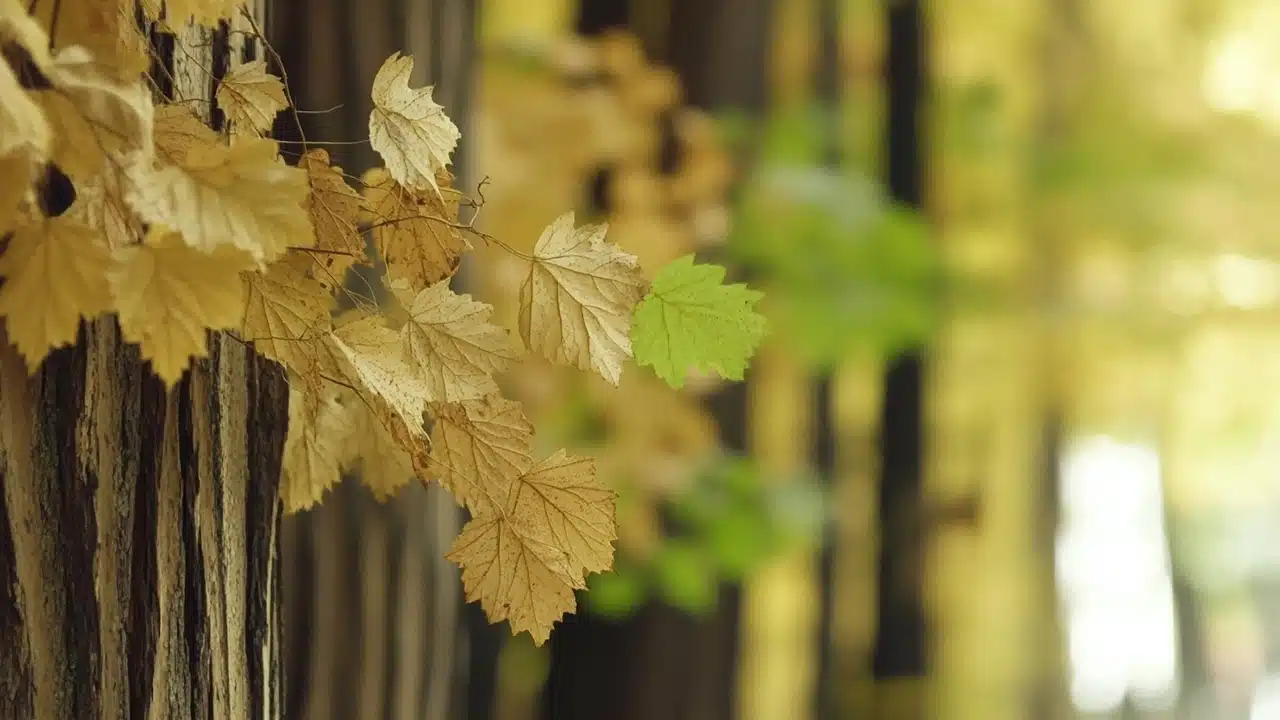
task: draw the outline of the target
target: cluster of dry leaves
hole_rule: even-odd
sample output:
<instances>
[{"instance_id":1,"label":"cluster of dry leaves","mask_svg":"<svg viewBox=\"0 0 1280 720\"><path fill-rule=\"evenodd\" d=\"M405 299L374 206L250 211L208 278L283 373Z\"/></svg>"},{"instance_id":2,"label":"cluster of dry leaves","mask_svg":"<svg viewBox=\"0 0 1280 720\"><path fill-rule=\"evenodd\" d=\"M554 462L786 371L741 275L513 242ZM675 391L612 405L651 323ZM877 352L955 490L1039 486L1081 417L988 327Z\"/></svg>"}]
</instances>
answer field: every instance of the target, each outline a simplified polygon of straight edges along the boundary
<instances>
[{"instance_id":1,"label":"cluster of dry leaves","mask_svg":"<svg viewBox=\"0 0 1280 720\"><path fill-rule=\"evenodd\" d=\"M80 12L46 17L11 0L0 0L0 170L0 234L10 237L0 261L0 311L8 337L35 370L52 349L75 342L80 321L114 313L125 340L136 344L165 385L175 385L193 359L207 355L208 331L226 331L287 368L291 391L282 496L289 511L311 506L347 471L357 471L377 494L387 496L414 477L439 480L473 515L448 556L460 565L469 600L479 600L489 617L544 642L554 622L572 609L587 574L610 568L616 534L614 493L598 482L592 461L561 451L539 461L532 455L533 428L518 404L500 396L494 376L527 352L617 381L631 352L632 313L649 288L635 259L605 240L603 227L577 227L568 213L546 228L530 253L511 248L458 222L461 196L446 169L460 133L427 88L410 88L411 57L389 57L375 78L368 140L386 164L356 179L331 164L325 150L306 146L292 165L265 133L290 103L286 84L261 61L246 63L217 79L212 103L227 121L223 130L210 129L208 99L164 97L144 73L148 45L122 0L75 0ZM527 266L518 300L519 348L507 329L491 323L491 306L450 290L450 279L474 238L511 251ZM356 299L356 310L334 316L347 268L366 263L366 231L385 264L392 303L378 309ZM232 0L168 0L164 19L152 0L143 4L159 28L218 21L241 11ZM70 179L76 200L60 214L48 207L50 173Z\"/></svg>"}]
</instances>

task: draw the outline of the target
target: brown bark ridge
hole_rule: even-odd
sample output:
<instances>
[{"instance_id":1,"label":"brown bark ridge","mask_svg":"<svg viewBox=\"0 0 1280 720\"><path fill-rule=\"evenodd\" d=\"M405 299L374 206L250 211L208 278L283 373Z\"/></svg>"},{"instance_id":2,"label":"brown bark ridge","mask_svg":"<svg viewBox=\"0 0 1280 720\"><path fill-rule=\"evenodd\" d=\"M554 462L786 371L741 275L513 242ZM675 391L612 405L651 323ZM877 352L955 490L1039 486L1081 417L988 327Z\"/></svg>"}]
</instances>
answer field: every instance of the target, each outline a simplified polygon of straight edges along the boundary
<instances>
[{"instance_id":1,"label":"brown bark ridge","mask_svg":"<svg viewBox=\"0 0 1280 720\"><path fill-rule=\"evenodd\" d=\"M123 342L113 317L82 324L76 346L56 351L32 374L0 331L0 643L0 718L214 718L281 718L283 693L279 612L279 471L287 420L287 388L281 368L256 356L242 342L220 333L210 336L210 356L198 362L179 384L167 392L133 347ZM186 29L176 37L152 34L175 96L213 100L213 79L255 51L226 25L216 31Z\"/></svg>"},{"instance_id":2,"label":"brown bark ridge","mask_svg":"<svg viewBox=\"0 0 1280 720\"><path fill-rule=\"evenodd\" d=\"M282 532L283 601L286 674L289 679L285 716L321 720L356 718L396 720L452 720L488 716L486 692L470 696L471 689L492 686L492 653L475 645L466 621L474 609L464 605L458 569L444 557L462 523L455 500L438 486L411 483L386 503L380 503L353 478L348 478L318 507L285 519ZM433 84L435 97L463 133L452 163L456 188L474 188L468 153L476 0L298 0L273 4L271 42L288 72L295 100L301 108L323 110L301 116L307 139L347 141L367 137L373 77L388 55L398 51L414 57L413 85ZM367 144L327 146L335 164L354 177L381 161ZM364 296L377 283L377 268L347 281L350 292ZM276 126L282 138L298 129L282 116Z\"/></svg>"}]
</instances>

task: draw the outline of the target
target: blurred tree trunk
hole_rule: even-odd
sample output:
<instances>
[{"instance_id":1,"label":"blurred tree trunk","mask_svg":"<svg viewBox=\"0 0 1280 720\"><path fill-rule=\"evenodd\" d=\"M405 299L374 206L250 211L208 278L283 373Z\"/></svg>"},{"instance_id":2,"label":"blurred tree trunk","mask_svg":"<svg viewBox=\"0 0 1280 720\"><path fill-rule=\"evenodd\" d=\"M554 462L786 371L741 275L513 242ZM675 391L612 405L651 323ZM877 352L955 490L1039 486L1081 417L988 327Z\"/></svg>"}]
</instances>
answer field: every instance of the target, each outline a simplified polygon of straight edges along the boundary
<instances>
[{"instance_id":1,"label":"blurred tree trunk","mask_svg":"<svg viewBox=\"0 0 1280 720\"><path fill-rule=\"evenodd\" d=\"M446 720L489 717L498 643L504 628L489 626L477 608L463 603L457 568L443 558L461 525L461 514L453 499L437 485L411 484L384 505L350 478L320 508L285 520L282 546L285 589L288 715L309 720L369 718ZM473 188L469 146L477 1L473 0L308 0L276 5L274 45L283 59L298 106L313 112L303 116L308 140L351 141L367 137L372 79L385 58L397 50L415 56L414 84L434 84L434 96L463 132L454 160L455 186ZM380 161L367 144L326 146L338 165L355 177ZM348 280L351 291L367 295L369 282L355 276Z\"/></svg>"},{"instance_id":2,"label":"blurred tree trunk","mask_svg":"<svg viewBox=\"0 0 1280 720\"><path fill-rule=\"evenodd\" d=\"M0 336L0 658L0 718L281 718L280 606L278 473L287 421L287 387L280 367L253 356L244 344L218 333L212 336L210 354L168 393L133 347L122 342L115 319L101 319L82 326L76 347L56 350L33 376L7 341ZM213 100L209 73L217 77L260 49L243 46L246 33L184 29L177 37L152 34L153 47L184 98ZM72 198L54 188L44 199L65 208ZM248 30L247 22L238 17L231 29Z\"/></svg>"},{"instance_id":3,"label":"blurred tree trunk","mask_svg":"<svg viewBox=\"0 0 1280 720\"><path fill-rule=\"evenodd\" d=\"M876 717L892 720L923 717L921 682L926 672L926 621L923 596L925 543L923 477L923 351L915 350L893 359L886 370L881 414L879 512L881 546L877 582L878 607L872 670L880 692L889 691L884 703L877 702ZM925 80L924 68L925 36L920 0L903 0L885 5L888 15L886 153L887 187L892 199L906 206L922 208L924 179L920 109Z\"/></svg>"},{"instance_id":4,"label":"blurred tree trunk","mask_svg":"<svg viewBox=\"0 0 1280 720\"><path fill-rule=\"evenodd\" d=\"M722 585L717 610L697 619L661 603L651 603L629 621L618 623L583 614L568 617L551 637L552 663L543 698L542 716L548 720L727 720L734 717L739 589ZM681 77L687 103L705 109L736 107L758 114L766 105L773 0L674 0L662 3L616 0L581 0L577 25L579 32L590 35L624 27L639 34L653 61L669 65ZM746 384L732 384L710 401L720 429L722 446L733 453L746 449Z\"/></svg>"}]
</instances>

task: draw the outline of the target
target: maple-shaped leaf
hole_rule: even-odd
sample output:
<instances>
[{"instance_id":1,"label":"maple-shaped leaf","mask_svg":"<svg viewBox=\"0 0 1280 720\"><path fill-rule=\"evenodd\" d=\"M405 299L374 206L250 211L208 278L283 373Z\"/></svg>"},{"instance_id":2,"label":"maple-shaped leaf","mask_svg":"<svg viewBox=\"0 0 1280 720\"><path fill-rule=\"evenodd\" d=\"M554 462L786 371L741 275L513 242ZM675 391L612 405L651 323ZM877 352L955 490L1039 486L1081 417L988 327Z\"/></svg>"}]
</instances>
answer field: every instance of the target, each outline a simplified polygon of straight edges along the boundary
<instances>
[{"instance_id":1,"label":"maple-shaped leaf","mask_svg":"<svg viewBox=\"0 0 1280 720\"><path fill-rule=\"evenodd\" d=\"M100 233L108 246L113 249L132 244L140 240L142 233L142 228L124 200L124 191L120 184L121 176L111 167L106 167L103 171L86 181L76 183L76 198L72 206L66 211L66 215L77 219Z\"/></svg>"},{"instance_id":2,"label":"maple-shaped leaf","mask_svg":"<svg viewBox=\"0 0 1280 720\"><path fill-rule=\"evenodd\" d=\"M608 227L601 225L574 228L574 214L570 212L561 216L543 231L535 247L528 274L520 290L519 328L522 338L530 349L551 361L598 373L614 385L618 384L624 361L631 356L630 327L634 307L644 294L646 284L636 259L604 240Z\"/></svg>"},{"instance_id":3,"label":"maple-shaped leaf","mask_svg":"<svg viewBox=\"0 0 1280 720\"><path fill-rule=\"evenodd\" d=\"M306 172L278 161L276 142L261 138L243 138L232 146L200 145L188 149L184 158L174 164L156 164L138 154L127 169L132 184L125 198L144 221L174 228L190 246L208 252L227 245L247 252L260 262L269 262L281 256L289 246L309 246L316 240L303 204L309 192Z\"/></svg>"},{"instance_id":4,"label":"maple-shaped leaf","mask_svg":"<svg viewBox=\"0 0 1280 720\"><path fill-rule=\"evenodd\" d=\"M703 371L713 370L727 379L742 380L749 360L767 332L766 320L754 308L763 295L741 284L723 285L725 268L710 264L695 265L693 255L687 255L668 264L657 275L648 294L636 309L632 336L638 364L651 366L659 377L675 388L683 387L685 375L691 368Z\"/></svg>"},{"instance_id":5,"label":"maple-shaped leaf","mask_svg":"<svg viewBox=\"0 0 1280 720\"><path fill-rule=\"evenodd\" d=\"M434 189L439 193L436 176L437 172L447 167L460 136L459 130L444 112L444 108L433 101L431 87L412 89L408 85L413 66L413 58L396 52L387 59L376 74L372 90L373 109L369 121L370 144L382 158L392 177L401 185L417 190Z\"/></svg>"},{"instance_id":6,"label":"maple-shaped leaf","mask_svg":"<svg viewBox=\"0 0 1280 720\"><path fill-rule=\"evenodd\" d=\"M108 154L138 152L144 156L150 156L154 117L150 91L140 80L125 81L116 77L82 47L74 46L58 51L46 72L52 87L34 92L54 133L53 161L74 180L86 180L101 172Z\"/></svg>"},{"instance_id":7,"label":"maple-shaped leaf","mask_svg":"<svg viewBox=\"0 0 1280 720\"><path fill-rule=\"evenodd\" d=\"M529 631L536 645L546 640L555 621L574 608L572 590L585 587L585 573L611 568L615 536L616 495L598 481L592 460L570 456L563 449L517 477L508 479L492 493L503 498L503 507L478 515L464 528L448 557L460 565L468 601L479 601L492 622L507 618L514 632Z\"/></svg>"},{"instance_id":8,"label":"maple-shaped leaf","mask_svg":"<svg viewBox=\"0 0 1280 720\"><path fill-rule=\"evenodd\" d=\"M254 264L251 256L227 246L209 253L190 247L177 234L153 225L143 243L116 249L113 254L118 264L110 275L112 293L123 337L128 341L139 344L144 358L150 360L154 372L170 387L180 379L191 359L207 356L207 330L230 329L238 326L244 314L245 295L240 273Z\"/></svg>"},{"instance_id":9,"label":"maple-shaped leaf","mask_svg":"<svg viewBox=\"0 0 1280 720\"><path fill-rule=\"evenodd\" d=\"M305 383L291 384L289 404L289 424L284 445L280 494L286 513L292 513L309 508L320 502L325 492L336 485L341 478L340 459L341 450L352 430L349 409L331 395L316 387L308 387Z\"/></svg>"},{"instance_id":10,"label":"maple-shaped leaf","mask_svg":"<svg viewBox=\"0 0 1280 720\"><path fill-rule=\"evenodd\" d=\"M329 337L343 365L342 370L350 382L374 408L380 421L397 443L413 457L425 457L428 439L425 424L425 416L431 393L420 376L404 359L398 333L385 325L383 318L372 316L341 325L332 332Z\"/></svg>"},{"instance_id":11,"label":"maple-shaped leaf","mask_svg":"<svg viewBox=\"0 0 1280 720\"><path fill-rule=\"evenodd\" d=\"M246 309L240 328L241 338L254 344L255 349L266 357L279 362L300 375L308 374L316 363L314 344L317 339L328 334L332 326L330 315L332 296L322 284L308 276L313 263L307 255L295 251L270 264L263 272L249 271L242 273L246 288Z\"/></svg>"},{"instance_id":12,"label":"maple-shaped leaf","mask_svg":"<svg viewBox=\"0 0 1280 720\"><path fill-rule=\"evenodd\" d=\"M448 402L482 397L499 390L491 374L504 370L516 356L506 329L489 323L493 310L492 306L472 300L470 295L457 295L450 290L448 281L444 280L416 294L402 290L397 292L409 318L400 331L406 358L428 389L432 400Z\"/></svg>"},{"instance_id":13,"label":"maple-shaped leaf","mask_svg":"<svg viewBox=\"0 0 1280 720\"><path fill-rule=\"evenodd\" d=\"M53 133L39 105L23 87L19 80L6 62L0 62L0 156L6 156L25 147L43 158L47 155L52 143Z\"/></svg>"},{"instance_id":14,"label":"maple-shaped leaf","mask_svg":"<svg viewBox=\"0 0 1280 720\"><path fill-rule=\"evenodd\" d=\"M202 121L194 112L190 104L184 103L170 103L155 107L153 134L153 144L156 157L163 163L171 165L179 165L185 162L188 153L197 148L215 146L224 144L222 138Z\"/></svg>"},{"instance_id":15,"label":"maple-shaped leaf","mask_svg":"<svg viewBox=\"0 0 1280 720\"><path fill-rule=\"evenodd\" d=\"M446 557L460 565L463 585L468 602L479 601L491 624L507 619L514 633L529 632L535 644L540 646L548 639L553 625L576 607L575 590L586 588L584 579L574 573L564 552L524 535L511 519L498 513L474 518L465 525Z\"/></svg>"},{"instance_id":16,"label":"maple-shaped leaf","mask_svg":"<svg viewBox=\"0 0 1280 720\"><path fill-rule=\"evenodd\" d=\"M350 265L366 262L365 241L359 227L361 214L365 208L365 199L346 182L341 166L331 166L328 152L323 149L311 149L300 158L298 166L306 171L310 190L305 206L309 214L316 238L313 260L325 269L329 282L340 285Z\"/></svg>"},{"instance_id":17,"label":"maple-shaped leaf","mask_svg":"<svg viewBox=\"0 0 1280 720\"><path fill-rule=\"evenodd\" d=\"M92 318L111 309L112 301L108 278L112 263L111 254L101 235L77 220L64 216L53 218L42 218L33 224L20 227L13 233L0 259L0 277L5 278L0 288L0 312L5 318L8 335L25 358L29 368L35 369L51 349L74 343L81 318Z\"/></svg>"},{"instance_id":18,"label":"maple-shaped leaf","mask_svg":"<svg viewBox=\"0 0 1280 720\"><path fill-rule=\"evenodd\" d=\"M270 129L277 114L287 107L285 88L281 79L267 72L267 64L264 59L244 63L232 69L222 78L215 96L218 106L223 110L231 124L232 131L238 133L263 133Z\"/></svg>"},{"instance_id":19,"label":"maple-shaped leaf","mask_svg":"<svg viewBox=\"0 0 1280 720\"><path fill-rule=\"evenodd\" d=\"M460 196L449 189L447 175L442 175L441 186L445 188L440 194L412 190L398 182L384 168L375 168L365 173L363 179L365 186L364 194L368 204L368 217L374 244L387 266L387 273L394 280L403 280L418 291L453 275L458 267L461 254L470 249L470 244L456 227Z\"/></svg>"},{"instance_id":20,"label":"maple-shaped leaf","mask_svg":"<svg viewBox=\"0 0 1280 720\"><path fill-rule=\"evenodd\" d=\"M136 77L148 70L150 62L149 43L138 26L134 3L127 0L59 0L59 2L32 2L33 17L44 30L56 29L53 39L55 48L84 47L102 66L115 69L122 77L129 76Z\"/></svg>"},{"instance_id":21,"label":"maple-shaped leaf","mask_svg":"<svg viewBox=\"0 0 1280 720\"><path fill-rule=\"evenodd\" d=\"M415 475L412 458L396 441L367 405L357 402L351 407L357 417L355 424L355 435L351 444L352 466L358 466L360 481L381 501L387 500L407 484Z\"/></svg>"},{"instance_id":22,"label":"maple-shaped leaf","mask_svg":"<svg viewBox=\"0 0 1280 720\"><path fill-rule=\"evenodd\" d=\"M503 506L511 479L519 477L533 465L532 451L533 427L523 412L520 404L497 395L457 403L435 404L429 409L433 419L431 431L431 458L425 475L435 475L459 502L477 514L495 512Z\"/></svg>"}]
</instances>

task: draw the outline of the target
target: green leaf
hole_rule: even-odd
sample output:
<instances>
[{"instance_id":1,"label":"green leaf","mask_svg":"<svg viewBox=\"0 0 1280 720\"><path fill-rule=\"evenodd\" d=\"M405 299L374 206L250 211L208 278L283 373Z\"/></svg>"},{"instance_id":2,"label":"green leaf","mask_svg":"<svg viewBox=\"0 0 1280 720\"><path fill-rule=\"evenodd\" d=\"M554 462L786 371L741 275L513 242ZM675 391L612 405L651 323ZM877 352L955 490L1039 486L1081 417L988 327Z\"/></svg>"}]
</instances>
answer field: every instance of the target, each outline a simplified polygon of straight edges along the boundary
<instances>
[{"instance_id":1,"label":"green leaf","mask_svg":"<svg viewBox=\"0 0 1280 720\"><path fill-rule=\"evenodd\" d=\"M670 604L691 614L703 614L714 608L717 600L717 574L714 567L701 549L694 544L680 540L672 539L663 544L654 559L654 568L657 582L663 598Z\"/></svg>"},{"instance_id":2,"label":"green leaf","mask_svg":"<svg viewBox=\"0 0 1280 720\"><path fill-rule=\"evenodd\" d=\"M587 580L588 591L583 595L584 603L590 611L604 617L617 620L625 619L634 613L644 602L648 593L644 577L634 569L623 565L611 572L591 574Z\"/></svg>"},{"instance_id":3,"label":"green leaf","mask_svg":"<svg viewBox=\"0 0 1280 720\"><path fill-rule=\"evenodd\" d=\"M651 366L659 377L675 388L683 387L685 373L691 368L714 371L727 379L742 380L748 362L767 332L765 319L754 308L763 295L740 284L723 285L725 269L715 265L695 265L691 254L667 264L657 275L648 294L637 307L634 315L632 333L633 352L639 364Z\"/></svg>"}]
</instances>

